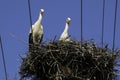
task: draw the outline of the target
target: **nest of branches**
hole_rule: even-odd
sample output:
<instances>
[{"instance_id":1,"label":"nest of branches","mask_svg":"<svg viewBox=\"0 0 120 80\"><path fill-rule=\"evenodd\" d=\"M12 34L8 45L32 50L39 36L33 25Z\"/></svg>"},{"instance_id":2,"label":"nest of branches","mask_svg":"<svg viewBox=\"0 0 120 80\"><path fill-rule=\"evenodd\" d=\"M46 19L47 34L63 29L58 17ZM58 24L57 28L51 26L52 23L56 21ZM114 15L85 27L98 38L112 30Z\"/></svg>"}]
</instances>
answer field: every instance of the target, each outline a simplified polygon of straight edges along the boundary
<instances>
[{"instance_id":1,"label":"nest of branches","mask_svg":"<svg viewBox=\"0 0 120 80\"><path fill-rule=\"evenodd\" d=\"M21 76L21 80L23 80L27 78L29 78L33 80L112 80L116 71L115 72L114 67L116 63L115 61L116 59L119 55L119 51L114 52L114 55L113 52L109 49L108 49L107 45L103 48L98 47L94 42L90 41L85 41L81 43L82 42L76 41L69 42L55 41L51 41L47 43L42 43L42 44L38 46L32 45L31 46L27 55L25 58L22 58L22 62L20 68L20 72L19 72Z\"/></svg>"}]
</instances>

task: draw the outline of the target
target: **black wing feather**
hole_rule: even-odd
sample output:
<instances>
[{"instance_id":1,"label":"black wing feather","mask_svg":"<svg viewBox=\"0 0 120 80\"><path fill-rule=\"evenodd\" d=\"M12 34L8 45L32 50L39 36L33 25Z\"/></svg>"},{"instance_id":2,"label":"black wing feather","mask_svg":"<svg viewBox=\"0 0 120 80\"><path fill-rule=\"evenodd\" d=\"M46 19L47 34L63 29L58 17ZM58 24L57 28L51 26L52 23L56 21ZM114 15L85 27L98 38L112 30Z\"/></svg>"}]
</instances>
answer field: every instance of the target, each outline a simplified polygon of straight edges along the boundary
<instances>
[{"instance_id":1,"label":"black wing feather","mask_svg":"<svg viewBox=\"0 0 120 80\"><path fill-rule=\"evenodd\" d=\"M43 33L40 40L40 44L42 42L43 38Z\"/></svg>"},{"instance_id":2,"label":"black wing feather","mask_svg":"<svg viewBox=\"0 0 120 80\"><path fill-rule=\"evenodd\" d=\"M33 44L33 38L32 33L29 33L29 44Z\"/></svg>"},{"instance_id":3,"label":"black wing feather","mask_svg":"<svg viewBox=\"0 0 120 80\"><path fill-rule=\"evenodd\" d=\"M32 49L33 43L33 38L32 33L29 33L29 53Z\"/></svg>"}]
</instances>

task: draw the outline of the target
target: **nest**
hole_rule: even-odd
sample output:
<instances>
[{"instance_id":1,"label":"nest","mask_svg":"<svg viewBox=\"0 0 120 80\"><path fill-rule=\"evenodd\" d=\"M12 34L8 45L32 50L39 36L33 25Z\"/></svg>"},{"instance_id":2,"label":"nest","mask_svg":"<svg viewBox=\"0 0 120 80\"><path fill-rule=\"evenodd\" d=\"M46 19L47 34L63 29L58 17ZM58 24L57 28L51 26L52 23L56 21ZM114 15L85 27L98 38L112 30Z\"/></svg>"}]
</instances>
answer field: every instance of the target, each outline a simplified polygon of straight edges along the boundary
<instances>
[{"instance_id":1,"label":"nest","mask_svg":"<svg viewBox=\"0 0 120 80\"><path fill-rule=\"evenodd\" d=\"M49 42L43 43L40 45L36 45L38 46L33 45L31 46L29 51L25 58L22 58L22 62L20 68L20 72L19 72L21 76L21 80L23 80L27 78L29 78L33 80L112 80L116 71L115 69L114 71L114 67L116 63L115 61L116 59L119 55L119 51L116 51L114 55L110 49L108 49L107 45L103 48L98 47L94 42L90 41L84 41L81 46L81 42L77 41L68 42L56 41L51 41Z\"/></svg>"}]
</instances>

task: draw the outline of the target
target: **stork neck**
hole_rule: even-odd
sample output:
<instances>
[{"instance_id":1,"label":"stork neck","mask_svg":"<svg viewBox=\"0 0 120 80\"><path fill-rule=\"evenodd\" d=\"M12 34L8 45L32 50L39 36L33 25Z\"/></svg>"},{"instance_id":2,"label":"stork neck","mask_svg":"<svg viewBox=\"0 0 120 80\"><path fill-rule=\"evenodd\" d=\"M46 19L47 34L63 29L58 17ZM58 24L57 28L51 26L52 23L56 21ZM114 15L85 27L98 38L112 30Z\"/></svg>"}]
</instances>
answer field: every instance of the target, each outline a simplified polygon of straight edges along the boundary
<instances>
[{"instance_id":1,"label":"stork neck","mask_svg":"<svg viewBox=\"0 0 120 80\"><path fill-rule=\"evenodd\" d=\"M65 32L69 31L68 30L68 24L66 23L64 31Z\"/></svg>"},{"instance_id":2,"label":"stork neck","mask_svg":"<svg viewBox=\"0 0 120 80\"><path fill-rule=\"evenodd\" d=\"M38 20L40 23L41 25L42 19L42 15L40 13Z\"/></svg>"}]
</instances>

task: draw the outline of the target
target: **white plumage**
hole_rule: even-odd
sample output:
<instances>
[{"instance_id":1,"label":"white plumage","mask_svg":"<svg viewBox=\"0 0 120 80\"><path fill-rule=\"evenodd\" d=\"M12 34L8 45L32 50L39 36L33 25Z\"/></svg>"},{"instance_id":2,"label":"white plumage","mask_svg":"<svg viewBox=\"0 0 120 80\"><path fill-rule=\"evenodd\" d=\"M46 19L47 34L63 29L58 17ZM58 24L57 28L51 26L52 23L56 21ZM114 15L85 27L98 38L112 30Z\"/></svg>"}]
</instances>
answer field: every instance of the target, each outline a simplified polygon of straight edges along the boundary
<instances>
[{"instance_id":1,"label":"white plumage","mask_svg":"<svg viewBox=\"0 0 120 80\"><path fill-rule=\"evenodd\" d=\"M43 36L43 26L41 24L44 12L44 9L42 9L41 8L40 13L38 20L32 25L32 28L30 28L29 37L29 44L37 44L41 43Z\"/></svg>"},{"instance_id":2,"label":"white plumage","mask_svg":"<svg viewBox=\"0 0 120 80\"><path fill-rule=\"evenodd\" d=\"M62 34L61 35L59 40L64 41L70 41L70 39L68 33L68 29L70 24L71 18L68 17L66 21L65 29L64 30Z\"/></svg>"}]
</instances>

